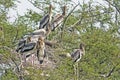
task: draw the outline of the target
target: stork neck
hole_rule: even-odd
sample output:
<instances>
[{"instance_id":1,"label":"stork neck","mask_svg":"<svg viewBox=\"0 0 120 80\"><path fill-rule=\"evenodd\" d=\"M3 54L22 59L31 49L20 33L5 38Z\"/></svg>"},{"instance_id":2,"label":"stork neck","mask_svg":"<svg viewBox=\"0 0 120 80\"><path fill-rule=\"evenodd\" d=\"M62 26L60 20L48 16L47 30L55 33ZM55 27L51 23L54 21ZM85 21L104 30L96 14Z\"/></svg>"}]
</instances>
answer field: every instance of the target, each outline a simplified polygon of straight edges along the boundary
<instances>
[{"instance_id":1,"label":"stork neck","mask_svg":"<svg viewBox=\"0 0 120 80\"><path fill-rule=\"evenodd\" d=\"M82 54L85 55L85 50L83 46L80 50L84 53Z\"/></svg>"},{"instance_id":2,"label":"stork neck","mask_svg":"<svg viewBox=\"0 0 120 80\"><path fill-rule=\"evenodd\" d=\"M63 11L62 15L64 15L65 17L66 13L66 6L63 7Z\"/></svg>"},{"instance_id":3,"label":"stork neck","mask_svg":"<svg viewBox=\"0 0 120 80\"><path fill-rule=\"evenodd\" d=\"M50 7L49 10L49 22L51 22L52 11L52 7Z\"/></svg>"}]
</instances>

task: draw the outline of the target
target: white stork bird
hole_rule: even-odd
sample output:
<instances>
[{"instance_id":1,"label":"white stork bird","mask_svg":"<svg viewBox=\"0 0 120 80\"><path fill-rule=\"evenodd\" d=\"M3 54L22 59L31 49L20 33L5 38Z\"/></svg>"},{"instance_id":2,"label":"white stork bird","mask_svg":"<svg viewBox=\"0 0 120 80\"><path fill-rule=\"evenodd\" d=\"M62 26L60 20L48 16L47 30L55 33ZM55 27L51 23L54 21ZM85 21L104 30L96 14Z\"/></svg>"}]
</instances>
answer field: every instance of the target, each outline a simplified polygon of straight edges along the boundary
<instances>
[{"instance_id":1,"label":"white stork bird","mask_svg":"<svg viewBox=\"0 0 120 80\"><path fill-rule=\"evenodd\" d=\"M39 29L42 29L48 26L48 25L51 21L52 17L52 11L53 7L50 3L49 9L49 13L42 18L39 25Z\"/></svg>"},{"instance_id":2,"label":"white stork bird","mask_svg":"<svg viewBox=\"0 0 120 80\"><path fill-rule=\"evenodd\" d=\"M74 52L73 51L70 55L68 52L67 56L72 58L73 62L75 62L74 68L75 72L76 77L77 75L77 80L78 80L79 73L78 68L78 60L79 62L84 54L85 56L85 48L84 50L85 45L82 43L81 42L79 49L75 49ZM76 65L77 63L77 67L76 69Z\"/></svg>"},{"instance_id":3,"label":"white stork bird","mask_svg":"<svg viewBox=\"0 0 120 80\"><path fill-rule=\"evenodd\" d=\"M66 6L63 6L62 9L63 13L62 14L58 14L56 15L51 23L51 30L54 31L55 29L56 28L60 25L62 21L63 21L66 14Z\"/></svg>"}]
</instances>

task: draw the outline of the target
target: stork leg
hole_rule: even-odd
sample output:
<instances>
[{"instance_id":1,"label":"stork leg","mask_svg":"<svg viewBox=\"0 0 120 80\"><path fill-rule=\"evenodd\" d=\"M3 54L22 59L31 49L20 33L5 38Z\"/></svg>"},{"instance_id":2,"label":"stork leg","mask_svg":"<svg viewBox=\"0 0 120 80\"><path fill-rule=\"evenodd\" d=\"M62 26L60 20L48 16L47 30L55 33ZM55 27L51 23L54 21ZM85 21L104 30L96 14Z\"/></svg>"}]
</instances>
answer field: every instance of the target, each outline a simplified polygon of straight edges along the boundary
<instances>
[{"instance_id":1,"label":"stork leg","mask_svg":"<svg viewBox=\"0 0 120 80\"><path fill-rule=\"evenodd\" d=\"M75 80L79 80L79 69L78 62L74 64L74 68Z\"/></svg>"},{"instance_id":2,"label":"stork leg","mask_svg":"<svg viewBox=\"0 0 120 80\"><path fill-rule=\"evenodd\" d=\"M20 73L21 67L23 67L22 61L22 57L20 53L19 55L20 63L18 66L18 70Z\"/></svg>"},{"instance_id":3,"label":"stork leg","mask_svg":"<svg viewBox=\"0 0 120 80\"><path fill-rule=\"evenodd\" d=\"M24 59L23 63L24 65L22 66L26 66L26 54L23 54L23 61Z\"/></svg>"},{"instance_id":4,"label":"stork leg","mask_svg":"<svg viewBox=\"0 0 120 80\"><path fill-rule=\"evenodd\" d=\"M77 76L77 80L79 80L79 67L77 62L77 73L76 71Z\"/></svg>"},{"instance_id":5,"label":"stork leg","mask_svg":"<svg viewBox=\"0 0 120 80\"><path fill-rule=\"evenodd\" d=\"M77 71L76 72L77 68L76 70L76 64L72 65L74 66L74 68L75 80L77 80L76 74L77 75L76 73Z\"/></svg>"},{"instance_id":6,"label":"stork leg","mask_svg":"<svg viewBox=\"0 0 120 80\"><path fill-rule=\"evenodd\" d=\"M22 70L20 69L24 68L23 62L24 64L23 55L22 54L18 55L20 56L20 62L19 69Z\"/></svg>"},{"instance_id":7,"label":"stork leg","mask_svg":"<svg viewBox=\"0 0 120 80\"><path fill-rule=\"evenodd\" d=\"M34 66L34 62L35 58L34 54L30 55L32 56L32 66Z\"/></svg>"}]
</instances>

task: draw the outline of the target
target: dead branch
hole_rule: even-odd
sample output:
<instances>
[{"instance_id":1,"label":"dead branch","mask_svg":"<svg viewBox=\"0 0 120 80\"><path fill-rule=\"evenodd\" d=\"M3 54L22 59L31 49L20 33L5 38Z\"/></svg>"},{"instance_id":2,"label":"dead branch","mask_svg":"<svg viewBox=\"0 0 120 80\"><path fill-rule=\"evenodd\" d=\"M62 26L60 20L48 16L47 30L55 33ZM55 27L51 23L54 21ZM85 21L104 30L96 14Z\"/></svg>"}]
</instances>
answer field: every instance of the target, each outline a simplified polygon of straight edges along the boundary
<instances>
[{"instance_id":1,"label":"dead branch","mask_svg":"<svg viewBox=\"0 0 120 80\"><path fill-rule=\"evenodd\" d=\"M99 75L102 77L110 77L114 71L116 67L115 65L109 72L110 73L104 74Z\"/></svg>"},{"instance_id":2,"label":"dead branch","mask_svg":"<svg viewBox=\"0 0 120 80\"><path fill-rule=\"evenodd\" d=\"M18 74L15 74L18 76L19 80L23 80L23 77L20 75L21 73L19 66L15 60L15 56L10 56L9 55L10 60L14 63L18 72ZM9 52L13 55L13 52L15 54L19 54L17 52L10 48L6 46L0 46L0 48L6 50L11 51ZM14 73L16 72L14 71L13 71ZM20 56L19 55L19 57L20 57Z\"/></svg>"},{"instance_id":3,"label":"dead branch","mask_svg":"<svg viewBox=\"0 0 120 80\"><path fill-rule=\"evenodd\" d=\"M53 41L45 41L45 45L47 45L51 47L55 45L57 42Z\"/></svg>"}]
</instances>

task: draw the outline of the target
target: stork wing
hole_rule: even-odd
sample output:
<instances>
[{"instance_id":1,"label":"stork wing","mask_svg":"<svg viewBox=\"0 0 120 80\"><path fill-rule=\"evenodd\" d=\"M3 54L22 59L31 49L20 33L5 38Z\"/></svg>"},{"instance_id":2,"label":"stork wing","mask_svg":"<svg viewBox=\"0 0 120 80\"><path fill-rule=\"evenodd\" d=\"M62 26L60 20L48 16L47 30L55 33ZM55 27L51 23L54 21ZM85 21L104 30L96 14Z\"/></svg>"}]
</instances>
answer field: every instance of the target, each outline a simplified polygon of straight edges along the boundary
<instances>
[{"instance_id":1,"label":"stork wing","mask_svg":"<svg viewBox=\"0 0 120 80\"><path fill-rule=\"evenodd\" d=\"M33 50L36 44L37 43L29 43L25 45L24 46L21 51L21 53L27 52Z\"/></svg>"},{"instance_id":2,"label":"stork wing","mask_svg":"<svg viewBox=\"0 0 120 80\"><path fill-rule=\"evenodd\" d=\"M61 15L55 19L52 23L51 25L52 29L52 31L54 31L56 27L60 25L60 24L63 20L64 16L62 15Z\"/></svg>"},{"instance_id":3,"label":"stork wing","mask_svg":"<svg viewBox=\"0 0 120 80\"><path fill-rule=\"evenodd\" d=\"M25 45L26 41L27 40L21 39L19 42L16 50L17 52L21 49L23 49L21 48Z\"/></svg>"},{"instance_id":4,"label":"stork wing","mask_svg":"<svg viewBox=\"0 0 120 80\"><path fill-rule=\"evenodd\" d=\"M76 62L79 58L80 60L80 51L78 50L74 51L76 52L71 53L71 56L74 62Z\"/></svg>"},{"instance_id":5,"label":"stork wing","mask_svg":"<svg viewBox=\"0 0 120 80\"><path fill-rule=\"evenodd\" d=\"M40 22L39 29L41 29L48 25L49 21L49 14L45 15L47 16L44 16Z\"/></svg>"}]
</instances>

